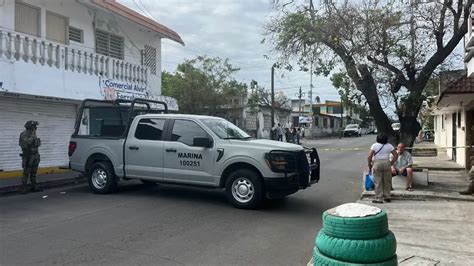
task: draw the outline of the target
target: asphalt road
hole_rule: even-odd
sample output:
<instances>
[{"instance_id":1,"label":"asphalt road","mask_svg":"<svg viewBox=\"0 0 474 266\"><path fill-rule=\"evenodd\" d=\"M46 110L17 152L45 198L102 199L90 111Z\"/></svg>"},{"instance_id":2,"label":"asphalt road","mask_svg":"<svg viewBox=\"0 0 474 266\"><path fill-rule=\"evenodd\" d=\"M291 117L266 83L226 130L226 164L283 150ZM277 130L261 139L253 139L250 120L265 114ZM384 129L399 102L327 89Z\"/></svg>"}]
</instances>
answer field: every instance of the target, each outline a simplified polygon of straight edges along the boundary
<instances>
[{"instance_id":1,"label":"asphalt road","mask_svg":"<svg viewBox=\"0 0 474 266\"><path fill-rule=\"evenodd\" d=\"M290 196L283 200L267 203L263 209L251 211L237 209L228 204L222 191L163 185L156 188L147 188L135 182L122 182L119 193L108 195L93 195L85 184L24 195L0 196L0 265L75 265L79 264L96 265L166 265L194 264L207 265L305 265L311 257L315 236L321 227L321 215L323 211L343 203L353 202L358 199L362 186L361 177L366 161L367 150L351 151L321 151L322 171L320 183ZM305 145L325 148L369 147L375 138L374 134L359 138L314 140Z\"/></svg>"}]
</instances>

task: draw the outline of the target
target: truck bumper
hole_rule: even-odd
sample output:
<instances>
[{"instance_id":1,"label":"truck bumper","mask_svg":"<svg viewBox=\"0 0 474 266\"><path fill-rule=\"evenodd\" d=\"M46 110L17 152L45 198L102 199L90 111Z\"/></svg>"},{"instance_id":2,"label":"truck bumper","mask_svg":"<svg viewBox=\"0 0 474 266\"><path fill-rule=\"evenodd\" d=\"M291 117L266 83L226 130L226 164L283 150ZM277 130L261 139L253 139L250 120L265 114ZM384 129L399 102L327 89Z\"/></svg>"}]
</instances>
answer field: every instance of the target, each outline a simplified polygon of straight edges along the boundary
<instances>
[{"instance_id":1,"label":"truck bumper","mask_svg":"<svg viewBox=\"0 0 474 266\"><path fill-rule=\"evenodd\" d=\"M279 198L296 192L300 189L305 189L313 184L318 182L320 178L320 160L316 148L305 148L305 152L298 154L296 158L297 162L297 172L289 173L285 173L285 177L263 177L267 198Z\"/></svg>"},{"instance_id":2,"label":"truck bumper","mask_svg":"<svg viewBox=\"0 0 474 266\"><path fill-rule=\"evenodd\" d=\"M266 192L267 197L271 199L276 198L280 198L284 196L292 194L296 192L301 189L304 189L319 181L319 171L317 172L318 178L315 178L316 174L316 170L320 170L314 167L314 172L311 173L314 175L302 174L296 174L290 175L286 177L270 178L264 178L264 184Z\"/></svg>"},{"instance_id":3,"label":"truck bumper","mask_svg":"<svg viewBox=\"0 0 474 266\"><path fill-rule=\"evenodd\" d=\"M284 196L292 194L298 191L300 188L297 175L289 177L277 178L264 178L264 183L267 197L271 199L276 198L280 198Z\"/></svg>"}]
</instances>

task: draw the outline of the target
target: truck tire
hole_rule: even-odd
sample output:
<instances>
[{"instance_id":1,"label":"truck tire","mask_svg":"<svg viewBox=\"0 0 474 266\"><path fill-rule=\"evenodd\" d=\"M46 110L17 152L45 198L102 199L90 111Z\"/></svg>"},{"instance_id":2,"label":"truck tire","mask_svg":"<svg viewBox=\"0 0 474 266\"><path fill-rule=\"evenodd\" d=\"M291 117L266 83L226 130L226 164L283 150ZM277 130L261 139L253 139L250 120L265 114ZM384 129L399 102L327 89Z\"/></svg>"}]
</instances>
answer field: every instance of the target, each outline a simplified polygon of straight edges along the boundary
<instances>
[{"instance_id":1,"label":"truck tire","mask_svg":"<svg viewBox=\"0 0 474 266\"><path fill-rule=\"evenodd\" d=\"M394 266L398 265L398 263L397 256L395 255L391 258L387 260L382 262L372 263L352 263L344 261L337 260L324 255L319 251L317 247L314 247L313 252L313 265L316 266L364 266L362 265L369 266Z\"/></svg>"},{"instance_id":2,"label":"truck tire","mask_svg":"<svg viewBox=\"0 0 474 266\"><path fill-rule=\"evenodd\" d=\"M364 217L357 217L351 218L334 216L327 213L327 211L323 213L323 226L325 234L335 238L350 239L363 240L380 238L385 236L389 232L387 216L386 212L382 210L381 212L375 215Z\"/></svg>"},{"instance_id":3,"label":"truck tire","mask_svg":"<svg viewBox=\"0 0 474 266\"><path fill-rule=\"evenodd\" d=\"M334 259L357 263L373 263L385 261L391 259L396 253L396 239L394 234L390 232L384 237L376 239L363 240L343 239L331 237L324 233L324 229L318 233L316 240L316 245L321 253Z\"/></svg>"},{"instance_id":4,"label":"truck tire","mask_svg":"<svg viewBox=\"0 0 474 266\"><path fill-rule=\"evenodd\" d=\"M115 174L111 163L107 161L101 161L93 164L87 175L87 178L89 186L92 191L97 194L106 194L110 193L115 192L118 182L117 178Z\"/></svg>"},{"instance_id":5,"label":"truck tire","mask_svg":"<svg viewBox=\"0 0 474 266\"><path fill-rule=\"evenodd\" d=\"M259 207L263 201L265 195L262 180L258 174L251 170L247 169L241 169L236 171L229 175L226 182L225 188L225 192L228 199L235 207L243 209L254 209Z\"/></svg>"}]
</instances>

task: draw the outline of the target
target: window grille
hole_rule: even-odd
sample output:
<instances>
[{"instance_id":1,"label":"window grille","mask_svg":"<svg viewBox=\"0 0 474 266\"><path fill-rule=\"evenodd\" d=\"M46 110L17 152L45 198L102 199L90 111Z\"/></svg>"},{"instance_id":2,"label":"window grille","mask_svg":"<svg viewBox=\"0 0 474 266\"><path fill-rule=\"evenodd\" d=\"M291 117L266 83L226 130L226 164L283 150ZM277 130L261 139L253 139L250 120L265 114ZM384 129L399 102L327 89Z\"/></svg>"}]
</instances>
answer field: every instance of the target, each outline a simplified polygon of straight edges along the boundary
<instances>
[{"instance_id":1,"label":"window grille","mask_svg":"<svg viewBox=\"0 0 474 266\"><path fill-rule=\"evenodd\" d=\"M149 68L151 74L157 75L156 74L156 68L157 70L156 63L156 48L146 45L145 44L145 48L143 52L142 61L142 65L143 65Z\"/></svg>"},{"instance_id":2,"label":"window grille","mask_svg":"<svg viewBox=\"0 0 474 266\"><path fill-rule=\"evenodd\" d=\"M83 30L73 27L69 27L69 40L72 41L82 43L84 42L83 37Z\"/></svg>"},{"instance_id":3,"label":"window grille","mask_svg":"<svg viewBox=\"0 0 474 266\"><path fill-rule=\"evenodd\" d=\"M103 31L99 30L96 30L96 53L101 54L119 59L124 59L124 38L120 36Z\"/></svg>"}]
</instances>

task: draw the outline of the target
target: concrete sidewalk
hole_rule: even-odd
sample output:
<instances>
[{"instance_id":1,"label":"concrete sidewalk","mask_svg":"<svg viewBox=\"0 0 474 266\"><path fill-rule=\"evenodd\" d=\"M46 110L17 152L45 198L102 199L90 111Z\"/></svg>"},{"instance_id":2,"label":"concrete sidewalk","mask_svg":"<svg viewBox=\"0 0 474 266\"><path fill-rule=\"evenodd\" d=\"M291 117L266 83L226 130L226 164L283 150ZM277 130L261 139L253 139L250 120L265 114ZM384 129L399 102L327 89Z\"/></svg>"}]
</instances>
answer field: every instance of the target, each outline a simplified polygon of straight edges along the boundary
<instances>
[{"instance_id":1,"label":"concrete sidewalk","mask_svg":"<svg viewBox=\"0 0 474 266\"><path fill-rule=\"evenodd\" d=\"M388 214L389 227L394 233L397 239L397 252L399 265L471 265L474 261L474 228L473 224L474 218L474 205L472 202L452 201L415 201L407 200L381 204L372 204L370 199L357 201L364 204L376 206L385 210Z\"/></svg>"},{"instance_id":2,"label":"concrete sidewalk","mask_svg":"<svg viewBox=\"0 0 474 266\"><path fill-rule=\"evenodd\" d=\"M414 174L421 175L428 175L428 182L424 184L414 184L414 191L405 191L405 180L401 178L393 180L392 203L374 204L370 201L375 197L373 191L363 193L359 203L377 206L387 211L390 229L394 232L397 239L397 252L400 265L473 265L474 259L474 224L474 195L460 195L459 191L465 190L468 186L466 170L447 158L445 153L441 152L435 157L414 157L414 166L423 171Z\"/></svg>"},{"instance_id":3,"label":"concrete sidewalk","mask_svg":"<svg viewBox=\"0 0 474 266\"><path fill-rule=\"evenodd\" d=\"M394 189L391 194L394 199L406 199L429 200L451 200L474 201L474 196L470 195L460 195L459 192L468 188L468 174L465 169L448 158L445 152L438 152L437 156L418 157L413 157L413 165L415 170L413 183L414 187L414 191L406 191L404 178L394 177L392 183ZM360 199L374 198L374 191L364 191ZM438 147L430 142L423 147ZM418 144L415 147L422 145ZM428 179L427 182L423 179Z\"/></svg>"},{"instance_id":4,"label":"concrete sidewalk","mask_svg":"<svg viewBox=\"0 0 474 266\"><path fill-rule=\"evenodd\" d=\"M63 173L44 174L37 176L37 182L39 187L43 189L62 186L67 185L80 183L85 181L79 172L67 171ZM0 179L0 195L8 194L17 192L20 190L21 180L21 176L17 176L19 177L5 178Z\"/></svg>"}]
</instances>

